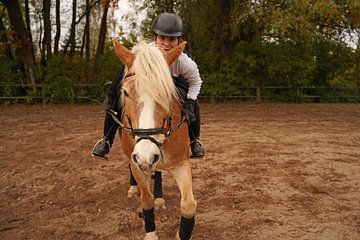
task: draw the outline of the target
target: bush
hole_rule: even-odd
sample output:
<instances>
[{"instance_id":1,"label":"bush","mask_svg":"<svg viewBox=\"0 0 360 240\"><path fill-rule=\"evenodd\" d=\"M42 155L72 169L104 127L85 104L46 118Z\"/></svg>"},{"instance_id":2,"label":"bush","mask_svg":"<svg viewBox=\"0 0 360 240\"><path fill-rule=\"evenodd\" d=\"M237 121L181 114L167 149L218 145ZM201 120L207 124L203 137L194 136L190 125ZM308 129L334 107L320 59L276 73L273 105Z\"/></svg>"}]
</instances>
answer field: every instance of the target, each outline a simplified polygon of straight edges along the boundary
<instances>
[{"instance_id":1,"label":"bush","mask_svg":"<svg viewBox=\"0 0 360 240\"><path fill-rule=\"evenodd\" d=\"M22 96L26 95L26 92L24 88L20 87L13 88L14 83L15 84L22 85L23 83L22 74L19 68L19 62L16 60L11 60L11 61L3 59L0 59L1 60L0 69L0 96L6 97L17 96ZM16 103L16 100L2 100L2 102L0 103L6 104Z\"/></svg>"},{"instance_id":2,"label":"bush","mask_svg":"<svg viewBox=\"0 0 360 240\"><path fill-rule=\"evenodd\" d=\"M44 98L44 102L47 103L74 103L76 98L75 87L75 85L73 80L64 76L58 75L48 75L50 76L46 76L46 80L43 82L42 87L42 95Z\"/></svg>"}]
</instances>

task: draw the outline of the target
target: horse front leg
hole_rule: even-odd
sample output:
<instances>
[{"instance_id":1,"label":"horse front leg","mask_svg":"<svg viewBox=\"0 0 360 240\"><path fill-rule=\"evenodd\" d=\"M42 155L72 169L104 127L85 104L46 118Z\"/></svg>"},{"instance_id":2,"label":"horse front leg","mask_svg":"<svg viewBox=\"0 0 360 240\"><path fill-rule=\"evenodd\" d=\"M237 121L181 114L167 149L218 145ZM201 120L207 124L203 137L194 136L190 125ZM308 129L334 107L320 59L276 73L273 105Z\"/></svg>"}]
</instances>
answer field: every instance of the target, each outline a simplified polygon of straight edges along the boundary
<instances>
[{"instance_id":1,"label":"horse front leg","mask_svg":"<svg viewBox=\"0 0 360 240\"><path fill-rule=\"evenodd\" d=\"M155 171L154 175L151 176L154 180L154 187L153 192L154 198L155 210L157 210L160 208L166 209L165 199L163 198L162 183L162 175L161 171ZM130 188L128 189L127 198L131 198L138 195L138 188L137 183L133 175L129 164L130 184Z\"/></svg>"},{"instance_id":2,"label":"horse front leg","mask_svg":"<svg viewBox=\"0 0 360 240\"><path fill-rule=\"evenodd\" d=\"M181 200L180 204L181 212L181 220L179 230L176 235L176 239L181 240L187 240L191 239L192 233L194 227L195 221L195 217L194 219L197 203L193 196L192 183L192 178L191 169L188 161L181 166L171 171L178 185L181 195Z\"/></svg>"},{"instance_id":3,"label":"horse front leg","mask_svg":"<svg viewBox=\"0 0 360 240\"><path fill-rule=\"evenodd\" d=\"M131 166L129 163L129 173L130 177L129 181L130 185L129 190L128 188L127 198L131 198L137 196L138 192L138 188L137 183L132 173Z\"/></svg>"},{"instance_id":4,"label":"horse front leg","mask_svg":"<svg viewBox=\"0 0 360 240\"><path fill-rule=\"evenodd\" d=\"M143 171L140 171L132 162L131 165L131 170L140 190L140 202L142 209L142 216L144 220L144 225L146 233L144 240L157 240L159 239L156 233L155 219L154 206L154 197L151 192L150 187L150 183L151 177L150 175L146 175Z\"/></svg>"},{"instance_id":5,"label":"horse front leg","mask_svg":"<svg viewBox=\"0 0 360 240\"><path fill-rule=\"evenodd\" d=\"M153 174L154 182L154 187L153 191L155 200L154 201L155 206L155 210L158 210L161 206L161 208L166 209L166 206L165 201L163 197L162 184L162 172L160 171L155 171L154 176Z\"/></svg>"}]
</instances>

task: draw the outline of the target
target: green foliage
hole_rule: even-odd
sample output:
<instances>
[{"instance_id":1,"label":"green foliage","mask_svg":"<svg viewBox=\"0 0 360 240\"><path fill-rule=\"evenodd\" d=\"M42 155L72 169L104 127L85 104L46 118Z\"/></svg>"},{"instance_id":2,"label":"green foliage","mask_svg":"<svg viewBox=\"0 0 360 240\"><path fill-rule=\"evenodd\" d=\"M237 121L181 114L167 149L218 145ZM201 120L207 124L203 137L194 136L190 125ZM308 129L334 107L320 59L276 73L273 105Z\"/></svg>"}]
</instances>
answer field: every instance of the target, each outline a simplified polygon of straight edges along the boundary
<instances>
[{"instance_id":1,"label":"green foliage","mask_svg":"<svg viewBox=\"0 0 360 240\"><path fill-rule=\"evenodd\" d=\"M45 103L74 103L76 97L74 81L72 79L59 75L51 74L47 76L46 76L45 80L42 85L42 95L44 98Z\"/></svg>"},{"instance_id":2,"label":"green foliage","mask_svg":"<svg viewBox=\"0 0 360 240\"><path fill-rule=\"evenodd\" d=\"M120 66L120 61L114 53L111 42L110 41L106 43L104 55L101 56L96 66L92 66L86 63L85 59L78 57L69 57L61 55L53 57L48 63L46 67L39 70L38 73L37 78L43 79L42 82L42 93L47 102L56 103L71 103L75 102L77 98L85 97L89 97L96 101L102 101L104 98L104 84L107 82L112 81Z\"/></svg>"},{"instance_id":3,"label":"green foliage","mask_svg":"<svg viewBox=\"0 0 360 240\"><path fill-rule=\"evenodd\" d=\"M208 74L203 74L202 77L204 81L203 83L202 92L200 92L204 95L212 97L219 96L234 95L240 93L237 89L233 87L232 83L228 80L226 75L222 73L212 73Z\"/></svg>"},{"instance_id":4,"label":"green foliage","mask_svg":"<svg viewBox=\"0 0 360 240\"><path fill-rule=\"evenodd\" d=\"M356 61L354 53L351 49L344 44L335 42L325 39L321 39L314 43L314 55L317 63L314 75L312 81L314 86L334 87L344 87L353 88L357 87L356 80Z\"/></svg>"},{"instance_id":5,"label":"green foliage","mask_svg":"<svg viewBox=\"0 0 360 240\"><path fill-rule=\"evenodd\" d=\"M13 87L11 86L15 84L19 86L23 85L22 78L22 74L19 68L19 62L16 60L9 60L3 59L0 61L2 61L0 65L0 96L6 97L17 96L21 96L25 95L24 90L23 88L19 87ZM2 103L7 104L13 103L17 101L13 100L3 100Z\"/></svg>"}]
</instances>

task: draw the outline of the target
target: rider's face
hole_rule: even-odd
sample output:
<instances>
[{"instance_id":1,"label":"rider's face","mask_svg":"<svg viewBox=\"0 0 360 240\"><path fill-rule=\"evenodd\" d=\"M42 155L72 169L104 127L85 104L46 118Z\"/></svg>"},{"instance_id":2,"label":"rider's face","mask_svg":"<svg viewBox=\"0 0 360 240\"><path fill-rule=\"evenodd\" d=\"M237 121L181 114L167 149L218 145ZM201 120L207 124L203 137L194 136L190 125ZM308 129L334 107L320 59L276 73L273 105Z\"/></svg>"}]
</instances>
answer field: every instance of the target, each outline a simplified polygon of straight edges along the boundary
<instances>
[{"instance_id":1,"label":"rider's face","mask_svg":"<svg viewBox=\"0 0 360 240\"><path fill-rule=\"evenodd\" d=\"M157 45L161 47L166 51L168 51L173 48L177 46L179 42L178 37L171 37L159 35L155 35L154 40L156 44Z\"/></svg>"}]
</instances>

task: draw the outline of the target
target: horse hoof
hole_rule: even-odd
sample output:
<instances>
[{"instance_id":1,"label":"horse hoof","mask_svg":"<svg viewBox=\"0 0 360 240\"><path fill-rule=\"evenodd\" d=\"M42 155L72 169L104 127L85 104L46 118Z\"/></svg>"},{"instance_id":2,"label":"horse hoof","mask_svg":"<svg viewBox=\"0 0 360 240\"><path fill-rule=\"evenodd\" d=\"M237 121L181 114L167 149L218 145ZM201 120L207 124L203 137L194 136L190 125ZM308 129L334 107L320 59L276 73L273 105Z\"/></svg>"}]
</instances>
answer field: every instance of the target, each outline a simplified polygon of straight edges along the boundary
<instances>
[{"instance_id":1,"label":"horse hoof","mask_svg":"<svg viewBox=\"0 0 360 240\"><path fill-rule=\"evenodd\" d=\"M138 192L138 187L136 186L130 186L130 187L127 193L127 198L131 198L136 196Z\"/></svg>"},{"instance_id":2,"label":"horse hoof","mask_svg":"<svg viewBox=\"0 0 360 240\"><path fill-rule=\"evenodd\" d=\"M154 201L155 206L155 210L157 210L161 207L162 209L166 209L166 207L165 200L162 198L156 198Z\"/></svg>"},{"instance_id":3,"label":"horse hoof","mask_svg":"<svg viewBox=\"0 0 360 240\"><path fill-rule=\"evenodd\" d=\"M176 233L175 238L175 240L181 240L179 234L179 229ZM188 240L192 240L192 236L191 238Z\"/></svg>"},{"instance_id":4,"label":"horse hoof","mask_svg":"<svg viewBox=\"0 0 360 240\"><path fill-rule=\"evenodd\" d=\"M159 240L159 238L156 233L156 231L152 232L146 233L144 240Z\"/></svg>"}]
</instances>

